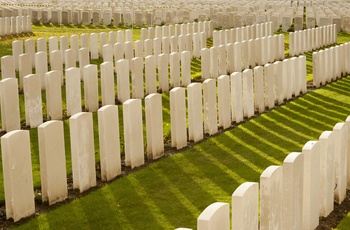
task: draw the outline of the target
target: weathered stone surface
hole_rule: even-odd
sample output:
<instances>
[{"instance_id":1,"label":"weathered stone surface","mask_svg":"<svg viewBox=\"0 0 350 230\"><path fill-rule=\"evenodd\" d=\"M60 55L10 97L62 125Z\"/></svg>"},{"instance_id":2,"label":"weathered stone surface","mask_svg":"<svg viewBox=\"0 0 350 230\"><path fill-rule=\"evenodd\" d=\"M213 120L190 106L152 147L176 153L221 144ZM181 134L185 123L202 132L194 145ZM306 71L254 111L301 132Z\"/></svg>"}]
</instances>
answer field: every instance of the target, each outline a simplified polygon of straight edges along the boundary
<instances>
[{"instance_id":1,"label":"weathered stone surface","mask_svg":"<svg viewBox=\"0 0 350 230\"><path fill-rule=\"evenodd\" d=\"M215 229L219 229L226 230L230 229L230 207L228 203L218 202L217 202L208 206L200 215L197 219L197 228L198 230Z\"/></svg>"}]
</instances>

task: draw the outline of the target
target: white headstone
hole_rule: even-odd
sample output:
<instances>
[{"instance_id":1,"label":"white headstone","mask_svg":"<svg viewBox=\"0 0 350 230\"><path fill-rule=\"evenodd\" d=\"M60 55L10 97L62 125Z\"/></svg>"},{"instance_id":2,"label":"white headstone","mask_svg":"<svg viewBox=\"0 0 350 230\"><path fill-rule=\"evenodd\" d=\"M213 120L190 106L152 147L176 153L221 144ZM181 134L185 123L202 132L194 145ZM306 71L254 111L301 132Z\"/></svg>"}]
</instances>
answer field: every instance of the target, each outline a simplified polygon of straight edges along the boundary
<instances>
[{"instance_id":1,"label":"white headstone","mask_svg":"<svg viewBox=\"0 0 350 230\"><path fill-rule=\"evenodd\" d=\"M230 97L227 95L230 95L230 79L228 75L223 75L218 78L218 108L219 126L225 129L229 128L231 125L231 112Z\"/></svg>"},{"instance_id":2,"label":"white headstone","mask_svg":"<svg viewBox=\"0 0 350 230\"><path fill-rule=\"evenodd\" d=\"M197 219L197 229L199 230L220 229L225 230L229 230L230 228L230 205L227 203L220 202L216 202L208 206L200 215Z\"/></svg>"},{"instance_id":3,"label":"white headstone","mask_svg":"<svg viewBox=\"0 0 350 230\"><path fill-rule=\"evenodd\" d=\"M202 90L202 84L198 83L192 83L187 86L188 98L187 102L188 104L188 126L189 140L194 140L192 141L197 142L203 139L203 122L202 118L203 114Z\"/></svg>"},{"instance_id":4,"label":"white headstone","mask_svg":"<svg viewBox=\"0 0 350 230\"><path fill-rule=\"evenodd\" d=\"M203 83L203 97L204 117L204 132L210 134L208 135L213 135L218 132L217 117L217 108L216 87L216 80L214 79L206 79Z\"/></svg>"},{"instance_id":5,"label":"white headstone","mask_svg":"<svg viewBox=\"0 0 350 230\"><path fill-rule=\"evenodd\" d=\"M94 139L93 122L92 113L88 112L81 112L74 115L69 119L70 127L70 137L71 149L72 163L73 185L73 189L79 189L80 193L85 191L92 187L96 186L95 154Z\"/></svg>"},{"instance_id":6,"label":"white headstone","mask_svg":"<svg viewBox=\"0 0 350 230\"><path fill-rule=\"evenodd\" d=\"M116 62L117 76L117 96L119 100L123 103L129 99L130 99L130 88L129 69L129 64L128 60L124 59L122 59Z\"/></svg>"},{"instance_id":7,"label":"white headstone","mask_svg":"<svg viewBox=\"0 0 350 230\"><path fill-rule=\"evenodd\" d=\"M88 64L90 65L86 65L83 69L84 73L84 95L85 107L85 111L93 112L97 111L99 107L98 94L98 80L97 65L92 64Z\"/></svg>"},{"instance_id":8,"label":"white headstone","mask_svg":"<svg viewBox=\"0 0 350 230\"><path fill-rule=\"evenodd\" d=\"M110 62L104 62L100 65L101 79L101 92L102 102L102 106L107 105L114 105L115 103L115 95L114 88L115 84L114 83L114 79L113 62L108 61Z\"/></svg>"},{"instance_id":9,"label":"white headstone","mask_svg":"<svg viewBox=\"0 0 350 230\"><path fill-rule=\"evenodd\" d=\"M59 71L53 70L54 71L47 72L45 75L46 100L47 116L48 119L55 120L62 120L63 116L62 109L62 103L61 82L61 74Z\"/></svg>"},{"instance_id":10,"label":"white headstone","mask_svg":"<svg viewBox=\"0 0 350 230\"><path fill-rule=\"evenodd\" d=\"M186 118L186 110L185 93L185 89L180 87L176 87L171 90L170 91L170 109L171 131L171 145L172 147L176 147L176 149L180 149L186 146L187 145L187 141Z\"/></svg>"},{"instance_id":11,"label":"white headstone","mask_svg":"<svg viewBox=\"0 0 350 230\"><path fill-rule=\"evenodd\" d=\"M2 57L1 58L1 73L2 79L11 78L16 78L15 65L15 60L13 56L7 55Z\"/></svg>"},{"instance_id":12,"label":"white headstone","mask_svg":"<svg viewBox=\"0 0 350 230\"><path fill-rule=\"evenodd\" d=\"M24 92L25 111L26 117L26 125L31 127L29 128L35 128L43 123L42 105L41 88L41 80L39 75L33 74L32 74L25 76L23 80L24 88L23 86Z\"/></svg>"},{"instance_id":13,"label":"white headstone","mask_svg":"<svg viewBox=\"0 0 350 230\"><path fill-rule=\"evenodd\" d=\"M242 81L242 74L239 72L235 72L230 75L231 89L231 99L232 107L231 105L232 113L231 111L232 117L232 121L239 123L243 121L243 104Z\"/></svg>"},{"instance_id":14,"label":"white headstone","mask_svg":"<svg viewBox=\"0 0 350 230\"><path fill-rule=\"evenodd\" d=\"M144 164L144 152L143 133L142 110L142 104L140 99L128 99L123 104L123 110L124 132L125 158L125 165L134 168L140 166Z\"/></svg>"},{"instance_id":15,"label":"white headstone","mask_svg":"<svg viewBox=\"0 0 350 230\"><path fill-rule=\"evenodd\" d=\"M15 78L7 78L0 81L0 89L1 95L0 93L1 108L1 112L2 130L9 132L13 130L17 130L20 129L20 114L19 103L18 84L18 80Z\"/></svg>"}]
</instances>

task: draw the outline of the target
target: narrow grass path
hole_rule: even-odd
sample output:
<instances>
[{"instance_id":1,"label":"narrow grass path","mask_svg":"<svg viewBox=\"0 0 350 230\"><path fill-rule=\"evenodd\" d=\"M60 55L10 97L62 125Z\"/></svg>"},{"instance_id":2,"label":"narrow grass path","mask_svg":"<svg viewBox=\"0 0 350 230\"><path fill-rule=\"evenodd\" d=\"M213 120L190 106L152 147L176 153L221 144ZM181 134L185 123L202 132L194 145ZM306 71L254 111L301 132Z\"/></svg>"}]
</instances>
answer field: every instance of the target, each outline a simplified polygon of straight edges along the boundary
<instances>
[{"instance_id":1,"label":"narrow grass path","mask_svg":"<svg viewBox=\"0 0 350 230\"><path fill-rule=\"evenodd\" d=\"M305 143L310 140L317 140L322 132L326 130L331 130L336 123L344 121L350 113L350 76L309 93L276 109L263 114L217 136L208 139L199 144L173 155L167 157L131 174L120 178L98 190L92 192L88 195L61 206L50 212L41 215L18 227L20 229L95 229L99 228L110 229L173 229L179 227L196 228L196 218L208 205L215 201L230 202L232 193L244 181L259 181L260 174L267 167L271 165L281 165L284 159L290 152L300 151Z\"/></svg>"}]
</instances>

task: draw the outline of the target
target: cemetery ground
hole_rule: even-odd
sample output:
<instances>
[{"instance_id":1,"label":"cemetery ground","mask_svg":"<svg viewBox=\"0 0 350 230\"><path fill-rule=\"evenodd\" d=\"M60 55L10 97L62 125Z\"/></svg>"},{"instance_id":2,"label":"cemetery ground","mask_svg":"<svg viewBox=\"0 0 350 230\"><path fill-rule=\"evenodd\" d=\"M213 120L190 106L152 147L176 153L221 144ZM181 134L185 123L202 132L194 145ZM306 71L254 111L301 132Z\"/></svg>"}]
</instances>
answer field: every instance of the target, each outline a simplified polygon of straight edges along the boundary
<instances>
[{"instance_id":1,"label":"cemetery ground","mask_svg":"<svg viewBox=\"0 0 350 230\"><path fill-rule=\"evenodd\" d=\"M320 89L309 88L309 93L286 102L281 106L266 112L240 124L233 124L230 129L220 131L219 135L208 138L196 145L192 143L180 152L170 148L170 135L169 94L163 94L164 137L167 142L165 157L154 162L149 161L146 165L134 170L123 168L123 175L109 183L102 183L100 179L97 187L81 195L70 188L68 201L50 207L46 204L41 204L37 129L30 129L34 183L36 198L37 215L14 224L11 220L5 221L2 167L0 171L0 228L18 227L24 229L37 229L41 228L64 229L78 228L83 229L95 228L142 229L173 229L177 227L195 228L198 215L210 204L216 201L230 202L232 193L244 181L259 181L259 177L265 168L271 165L281 165L285 157L291 152L299 152L307 141L318 139L322 132L331 129L338 122L344 121L350 114L350 77L345 77ZM33 26L33 38L78 34L95 32L108 31L117 28L97 27L90 28L45 26ZM340 219L350 210L349 194L342 207L336 208L335 217L328 217L321 226L335 227ZM69 139L69 121L64 119L66 138L66 159L68 178L71 185L71 165ZM11 42L15 39L25 39L29 37L0 38L0 56L11 54ZM192 60L192 79L198 81L200 77L200 61ZM308 81L312 81L312 53L306 53ZM97 125L95 131L95 147L96 167L98 172L99 151ZM24 110L23 94L20 95L22 128L26 128ZM343 43L349 40L349 34L341 33L338 37L338 43ZM350 220L350 214L338 228L347 230ZM133 33L135 41L140 37L139 30L135 29ZM94 124L97 124L97 116L94 112ZM284 35L288 44L288 34ZM119 114L123 113L120 105ZM95 64L101 64L100 59ZM43 107L44 117L47 117ZM64 86L62 92L64 98ZM62 108L65 109L65 101Z\"/></svg>"}]
</instances>

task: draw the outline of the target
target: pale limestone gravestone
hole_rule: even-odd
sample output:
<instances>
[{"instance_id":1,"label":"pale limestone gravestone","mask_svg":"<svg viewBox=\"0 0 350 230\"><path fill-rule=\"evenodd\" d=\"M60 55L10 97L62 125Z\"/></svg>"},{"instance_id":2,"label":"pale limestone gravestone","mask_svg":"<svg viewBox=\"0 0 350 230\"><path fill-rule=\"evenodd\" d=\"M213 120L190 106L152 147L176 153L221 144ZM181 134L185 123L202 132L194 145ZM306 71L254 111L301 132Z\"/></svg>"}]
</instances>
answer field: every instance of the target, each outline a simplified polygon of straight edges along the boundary
<instances>
[{"instance_id":1,"label":"pale limestone gravestone","mask_svg":"<svg viewBox=\"0 0 350 230\"><path fill-rule=\"evenodd\" d=\"M113 14L113 23L116 27L117 26L121 25L121 16L122 16L121 12L117 11L116 10Z\"/></svg>"},{"instance_id":2,"label":"pale limestone gravestone","mask_svg":"<svg viewBox=\"0 0 350 230\"><path fill-rule=\"evenodd\" d=\"M20 114L19 101L18 86L18 82L17 78L7 78L0 81L0 89L1 95L0 93L1 99L0 97L1 105L1 112L2 130L6 131L7 132L11 132L9 131L20 129Z\"/></svg>"},{"instance_id":3,"label":"pale limestone gravestone","mask_svg":"<svg viewBox=\"0 0 350 230\"><path fill-rule=\"evenodd\" d=\"M152 55L153 53L153 40L149 39L145 39L147 40L144 40L144 52L145 56Z\"/></svg>"},{"instance_id":4,"label":"pale limestone gravestone","mask_svg":"<svg viewBox=\"0 0 350 230\"><path fill-rule=\"evenodd\" d=\"M18 56L22 54L23 54L23 41L19 40L16 40L12 42L12 56L14 57L15 65L15 70L18 71L19 69Z\"/></svg>"},{"instance_id":5,"label":"pale limestone gravestone","mask_svg":"<svg viewBox=\"0 0 350 230\"><path fill-rule=\"evenodd\" d=\"M132 98L137 99L143 99L144 97L144 90L143 71L143 58L139 57L134 57L136 58L131 59L130 64L131 77L132 93ZM165 67L168 68L168 66Z\"/></svg>"},{"instance_id":6,"label":"pale limestone gravestone","mask_svg":"<svg viewBox=\"0 0 350 230\"><path fill-rule=\"evenodd\" d=\"M91 33L90 36L90 47L91 59L94 60L95 60L99 58L98 49L98 34L96 33Z\"/></svg>"},{"instance_id":7,"label":"pale limestone gravestone","mask_svg":"<svg viewBox=\"0 0 350 230\"><path fill-rule=\"evenodd\" d=\"M51 13L51 23L55 25L58 25L62 23L62 11L58 10L52 10Z\"/></svg>"},{"instance_id":8,"label":"pale limestone gravestone","mask_svg":"<svg viewBox=\"0 0 350 230\"><path fill-rule=\"evenodd\" d=\"M210 55L210 78L217 78L219 76L218 67L218 48L213 46L209 49Z\"/></svg>"},{"instance_id":9,"label":"pale limestone gravestone","mask_svg":"<svg viewBox=\"0 0 350 230\"><path fill-rule=\"evenodd\" d=\"M187 86L188 101L187 99L188 109L188 126L189 140L191 140L195 142L197 142L203 139L203 122L202 117L203 112L202 91L202 84L200 83L192 83Z\"/></svg>"},{"instance_id":10,"label":"pale limestone gravestone","mask_svg":"<svg viewBox=\"0 0 350 230\"><path fill-rule=\"evenodd\" d=\"M59 50L58 43L58 38L56 36L52 36L48 39L49 45L49 53L53 52L51 51Z\"/></svg>"},{"instance_id":11,"label":"pale limestone gravestone","mask_svg":"<svg viewBox=\"0 0 350 230\"><path fill-rule=\"evenodd\" d=\"M248 41L242 41L241 44L241 68L244 69L249 69L249 56L248 45Z\"/></svg>"},{"instance_id":12,"label":"pale limestone gravestone","mask_svg":"<svg viewBox=\"0 0 350 230\"><path fill-rule=\"evenodd\" d=\"M256 38L255 41L255 45L254 43L255 47L254 47L255 49L255 61L258 66L262 66L262 42L261 38Z\"/></svg>"},{"instance_id":13,"label":"pale limestone gravestone","mask_svg":"<svg viewBox=\"0 0 350 230\"><path fill-rule=\"evenodd\" d=\"M97 111L99 107L98 90L98 80L97 65L92 64L88 64L90 65L86 65L83 69L84 73L84 95L85 107L85 111L93 112Z\"/></svg>"},{"instance_id":14,"label":"pale limestone gravestone","mask_svg":"<svg viewBox=\"0 0 350 230\"><path fill-rule=\"evenodd\" d=\"M0 36L4 36L5 34L5 19L2 17L0 17Z\"/></svg>"},{"instance_id":15,"label":"pale limestone gravestone","mask_svg":"<svg viewBox=\"0 0 350 230\"><path fill-rule=\"evenodd\" d=\"M68 197L67 180L65 150L64 134L63 123L62 121L48 121L38 127L39 157L40 155L40 167L41 185L42 201L47 202L51 205L64 200Z\"/></svg>"},{"instance_id":16,"label":"pale limestone gravestone","mask_svg":"<svg viewBox=\"0 0 350 230\"><path fill-rule=\"evenodd\" d=\"M200 48L202 49L207 47L207 39L206 41L207 37L207 34L204 32L200 32Z\"/></svg>"},{"instance_id":17,"label":"pale limestone gravestone","mask_svg":"<svg viewBox=\"0 0 350 230\"><path fill-rule=\"evenodd\" d=\"M273 64L274 66L274 70L275 80L274 78L275 86L275 100L276 100L278 104L282 104L284 100L283 94L284 86L285 83L283 75L284 75L283 68L283 62L277 61Z\"/></svg>"},{"instance_id":18,"label":"pale limestone gravestone","mask_svg":"<svg viewBox=\"0 0 350 230\"><path fill-rule=\"evenodd\" d=\"M200 38L199 33L194 33L193 36L193 57L195 58L199 58L200 56Z\"/></svg>"},{"instance_id":19,"label":"pale limestone gravestone","mask_svg":"<svg viewBox=\"0 0 350 230\"><path fill-rule=\"evenodd\" d=\"M168 70L169 62L169 55L165 53L161 53L163 54L158 55L158 75L159 89L163 92L168 92L169 90L169 74Z\"/></svg>"},{"instance_id":20,"label":"pale limestone gravestone","mask_svg":"<svg viewBox=\"0 0 350 230\"><path fill-rule=\"evenodd\" d=\"M218 110L219 126L225 129L229 128L231 125L231 118L230 101L230 97L227 95L230 95L230 79L228 75L223 75L218 78Z\"/></svg>"},{"instance_id":21,"label":"pale limestone gravestone","mask_svg":"<svg viewBox=\"0 0 350 230\"><path fill-rule=\"evenodd\" d=\"M325 131L319 136L320 164L320 205L319 216L327 217L333 210L334 206L334 194L335 180L334 170L335 172L334 165L334 136L332 131Z\"/></svg>"},{"instance_id":22,"label":"pale limestone gravestone","mask_svg":"<svg viewBox=\"0 0 350 230\"><path fill-rule=\"evenodd\" d=\"M76 64L77 58L75 50L71 49L66 49L64 53L64 57L65 61L64 60L65 65L65 69L71 68L72 67L76 67Z\"/></svg>"},{"instance_id":23,"label":"pale limestone gravestone","mask_svg":"<svg viewBox=\"0 0 350 230\"><path fill-rule=\"evenodd\" d=\"M340 204L343 202L346 196L347 178L347 169L346 171L348 158L346 149L347 147L347 128L345 123L338 123L334 126L333 130L335 142L334 143L335 148L334 151L334 155L335 177L335 182L337 186L334 191L334 201Z\"/></svg>"},{"instance_id":24,"label":"pale limestone gravestone","mask_svg":"<svg viewBox=\"0 0 350 230\"><path fill-rule=\"evenodd\" d=\"M62 120L63 116L62 111L62 103L61 82L61 74L59 71L53 70L54 71L47 72L45 75L45 80L46 98L47 118L53 120Z\"/></svg>"},{"instance_id":25,"label":"pale limestone gravestone","mask_svg":"<svg viewBox=\"0 0 350 230\"><path fill-rule=\"evenodd\" d=\"M107 105L102 107L98 111L98 118L99 138L100 154L101 176L102 181L109 181L121 174L121 164L120 143L119 122L118 105Z\"/></svg>"},{"instance_id":26,"label":"pale limestone gravestone","mask_svg":"<svg viewBox=\"0 0 350 230\"><path fill-rule=\"evenodd\" d=\"M248 117L249 118L253 116L254 116L254 110L255 112L254 105L254 95L253 76L253 72L251 69L247 69L243 71L242 76L243 84L242 82L243 98L243 113L244 117Z\"/></svg>"},{"instance_id":27,"label":"pale limestone gravestone","mask_svg":"<svg viewBox=\"0 0 350 230\"><path fill-rule=\"evenodd\" d=\"M61 84L62 86L63 84L63 69L62 58L61 56L62 54L60 50L53 50L55 51L51 51L50 56L50 62L51 70L56 70L60 72Z\"/></svg>"},{"instance_id":28,"label":"pale limestone gravestone","mask_svg":"<svg viewBox=\"0 0 350 230\"><path fill-rule=\"evenodd\" d=\"M231 85L230 84L231 90L231 104L232 102L231 109L232 109L231 113L232 117L232 121L239 123L243 121L243 104L242 81L242 74L239 72L235 72L230 75L230 79Z\"/></svg>"},{"instance_id":29,"label":"pale limestone gravestone","mask_svg":"<svg viewBox=\"0 0 350 230\"><path fill-rule=\"evenodd\" d=\"M125 60L126 58L129 62L134 56L133 45L133 42L131 41L126 41L124 44L125 56Z\"/></svg>"},{"instance_id":30,"label":"pale limestone gravestone","mask_svg":"<svg viewBox=\"0 0 350 230\"><path fill-rule=\"evenodd\" d=\"M114 105L115 103L114 81L114 79L113 62L104 62L100 65L101 79L101 92L102 102L102 106L107 105Z\"/></svg>"},{"instance_id":31,"label":"pale limestone gravestone","mask_svg":"<svg viewBox=\"0 0 350 230\"><path fill-rule=\"evenodd\" d=\"M170 86L173 87L179 87L180 85L180 54L177 52L172 52L169 57L170 67Z\"/></svg>"},{"instance_id":32,"label":"pale limestone gravestone","mask_svg":"<svg viewBox=\"0 0 350 230\"><path fill-rule=\"evenodd\" d=\"M95 153L94 140L93 123L92 112L80 112L70 117L69 121L70 125L70 139L71 147L72 167L73 185L73 189L79 189L80 193L84 192L92 187L96 186L95 156L94 155Z\"/></svg>"},{"instance_id":33,"label":"pale limestone gravestone","mask_svg":"<svg viewBox=\"0 0 350 230\"><path fill-rule=\"evenodd\" d=\"M282 229L282 202L283 168L280 166L270 166L264 170L260 177L260 230L267 229Z\"/></svg>"},{"instance_id":34,"label":"pale limestone gravestone","mask_svg":"<svg viewBox=\"0 0 350 230\"><path fill-rule=\"evenodd\" d=\"M256 54L255 47L255 40L251 39L247 41L248 45L248 64L250 68L254 68L256 65L256 57L255 52Z\"/></svg>"},{"instance_id":35,"label":"pale limestone gravestone","mask_svg":"<svg viewBox=\"0 0 350 230\"><path fill-rule=\"evenodd\" d=\"M17 34L17 26L18 26L16 22L16 17L11 17L11 20L10 24L11 22L11 27L10 34Z\"/></svg>"},{"instance_id":36,"label":"pale limestone gravestone","mask_svg":"<svg viewBox=\"0 0 350 230\"><path fill-rule=\"evenodd\" d=\"M75 51L75 55L77 59L79 55L79 36L77 35L71 35L70 38L70 49L74 50Z\"/></svg>"},{"instance_id":37,"label":"pale limestone gravestone","mask_svg":"<svg viewBox=\"0 0 350 230\"><path fill-rule=\"evenodd\" d=\"M203 83L203 98L204 118L204 132L210 135L213 135L218 132L217 117L217 108L216 87L216 80L214 79L206 79Z\"/></svg>"},{"instance_id":38,"label":"pale limestone gravestone","mask_svg":"<svg viewBox=\"0 0 350 230\"><path fill-rule=\"evenodd\" d=\"M19 55L18 59L19 63L19 78L20 84L19 88L22 89L23 89L23 78L28 75L31 74L32 74L32 61L31 54L27 53L26 53Z\"/></svg>"},{"instance_id":39,"label":"pale limestone gravestone","mask_svg":"<svg viewBox=\"0 0 350 230\"><path fill-rule=\"evenodd\" d=\"M115 66L116 64L116 62L120 60L124 59L125 50L124 47L124 43L118 42L114 44L113 49L113 54L115 62Z\"/></svg>"},{"instance_id":40,"label":"pale limestone gravestone","mask_svg":"<svg viewBox=\"0 0 350 230\"><path fill-rule=\"evenodd\" d=\"M62 13L62 23L63 25L67 25L71 24L71 11L65 10L63 10Z\"/></svg>"},{"instance_id":41,"label":"pale limestone gravestone","mask_svg":"<svg viewBox=\"0 0 350 230\"><path fill-rule=\"evenodd\" d=\"M41 85L41 80L39 75L33 74L31 74L24 77L23 80L24 99L25 105L26 125L31 127L29 128L35 128L42 124L43 122L42 106Z\"/></svg>"},{"instance_id":42,"label":"pale limestone gravestone","mask_svg":"<svg viewBox=\"0 0 350 230\"><path fill-rule=\"evenodd\" d=\"M145 57L145 85L146 83L145 91L146 95L157 92L157 88L156 69L156 60L154 55L150 55Z\"/></svg>"},{"instance_id":43,"label":"pale limestone gravestone","mask_svg":"<svg viewBox=\"0 0 350 230\"><path fill-rule=\"evenodd\" d=\"M316 141L309 141L302 147L302 152L304 156L304 165L303 192L303 216L302 221L303 229L314 229L318 226L319 222L319 203L320 199L319 195L320 183L320 144Z\"/></svg>"},{"instance_id":44,"label":"pale limestone gravestone","mask_svg":"<svg viewBox=\"0 0 350 230\"><path fill-rule=\"evenodd\" d=\"M227 74L226 65L226 61L226 45L221 45L217 48L218 62L218 76Z\"/></svg>"},{"instance_id":45,"label":"pale limestone gravestone","mask_svg":"<svg viewBox=\"0 0 350 230\"><path fill-rule=\"evenodd\" d=\"M274 107L275 103L275 87L274 89L275 84L274 79L275 81L275 72L274 67L276 67L272 64L266 64L264 67L264 91L265 91L264 95L265 101L265 105L270 109L272 109ZM292 61L289 62L289 63L290 64Z\"/></svg>"},{"instance_id":46,"label":"pale limestone gravestone","mask_svg":"<svg viewBox=\"0 0 350 230\"><path fill-rule=\"evenodd\" d=\"M232 228L241 230L246 229L258 229L258 183L252 182L245 182L236 189L232 195Z\"/></svg>"},{"instance_id":47,"label":"pale limestone gravestone","mask_svg":"<svg viewBox=\"0 0 350 230\"><path fill-rule=\"evenodd\" d=\"M66 77L66 82L65 80L66 86L66 101L67 115L68 117L82 111L81 96L80 75L80 69L78 68L73 67L73 68L66 69L65 73Z\"/></svg>"},{"instance_id":48,"label":"pale limestone gravestone","mask_svg":"<svg viewBox=\"0 0 350 230\"><path fill-rule=\"evenodd\" d=\"M124 132L125 158L125 166L129 166L133 168L140 166L144 164L144 152L143 131L142 110L142 106L141 99L128 99L123 104L123 110Z\"/></svg>"},{"instance_id":49,"label":"pale limestone gravestone","mask_svg":"<svg viewBox=\"0 0 350 230\"><path fill-rule=\"evenodd\" d=\"M254 91L254 107L259 113L263 113L265 110L264 90L264 85L263 70L264 70L262 66L256 66L254 69L253 81Z\"/></svg>"},{"instance_id":50,"label":"pale limestone gravestone","mask_svg":"<svg viewBox=\"0 0 350 230\"><path fill-rule=\"evenodd\" d=\"M154 38L153 41L153 54L155 58L155 62L157 63L157 59L159 54L161 54L161 39L159 38Z\"/></svg>"},{"instance_id":51,"label":"pale limestone gravestone","mask_svg":"<svg viewBox=\"0 0 350 230\"><path fill-rule=\"evenodd\" d=\"M47 52L47 43L46 38L39 38L37 41L37 52Z\"/></svg>"},{"instance_id":52,"label":"pale limestone gravestone","mask_svg":"<svg viewBox=\"0 0 350 230\"><path fill-rule=\"evenodd\" d=\"M163 125L162 102L162 95L157 93L148 95L145 99L145 106L146 126L147 148L147 155L149 159L156 159L162 157L164 154L164 148L163 129Z\"/></svg>"},{"instance_id":53,"label":"pale limestone gravestone","mask_svg":"<svg viewBox=\"0 0 350 230\"><path fill-rule=\"evenodd\" d=\"M162 53L166 54L170 54L170 38L168 37L162 37L162 41L161 43Z\"/></svg>"},{"instance_id":54,"label":"pale limestone gravestone","mask_svg":"<svg viewBox=\"0 0 350 230\"><path fill-rule=\"evenodd\" d=\"M122 59L116 62L117 78L117 96L119 100L123 103L130 99L130 88L129 69L129 61L125 59Z\"/></svg>"},{"instance_id":55,"label":"pale limestone gravestone","mask_svg":"<svg viewBox=\"0 0 350 230\"><path fill-rule=\"evenodd\" d=\"M144 57L143 54L143 50L144 48L143 43L145 43L141 40L137 40L136 42L135 40L135 57L143 58Z\"/></svg>"},{"instance_id":56,"label":"pale limestone gravestone","mask_svg":"<svg viewBox=\"0 0 350 230\"><path fill-rule=\"evenodd\" d=\"M202 79L206 79L210 78L210 50L208 48L205 48L201 49L201 67Z\"/></svg>"},{"instance_id":57,"label":"pale limestone gravestone","mask_svg":"<svg viewBox=\"0 0 350 230\"><path fill-rule=\"evenodd\" d=\"M81 14L80 11L75 11L75 9L72 13L71 23L74 25L80 25L82 22Z\"/></svg>"},{"instance_id":58,"label":"pale limestone gravestone","mask_svg":"<svg viewBox=\"0 0 350 230\"><path fill-rule=\"evenodd\" d=\"M25 53L29 53L31 57L32 61L32 68L36 67L35 66L35 41L32 39L26 39L24 43L24 51Z\"/></svg>"},{"instance_id":59,"label":"pale limestone gravestone","mask_svg":"<svg viewBox=\"0 0 350 230\"><path fill-rule=\"evenodd\" d=\"M80 47L83 48L89 48L89 35L87 34L81 34L80 37L80 44L81 42Z\"/></svg>"},{"instance_id":60,"label":"pale limestone gravestone","mask_svg":"<svg viewBox=\"0 0 350 230\"><path fill-rule=\"evenodd\" d=\"M90 25L91 23L91 19L89 11L83 11L82 14L82 24L86 26Z\"/></svg>"},{"instance_id":61,"label":"pale limestone gravestone","mask_svg":"<svg viewBox=\"0 0 350 230\"><path fill-rule=\"evenodd\" d=\"M135 11L135 26L140 27L142 27L144 23L143 14L143 12L141 11Z\"/></svg>"},{"instance_id":62,"label":"pale limestone gravestone","mask_svg":"<svg viewBox=\"0 0 350 230\"><path fill-rule=\"evenodd\" d=\"M304 175L303 171L304 167L304 154L297 152L292 152L287 156L283 162L283 181L288 181L288 183L283 183L283 194L282 198L283 206L283 218L282 220L283 222L282 229L289 229L292 225L293 229L302 229L303 207L303 181Z\"/></svg>"},{"instance_id":63,"label":"pale limestone gravestone","mask_svg":"<svg viewBox=\"0 0 350 230\"><path fill-rule=\"evenodd\" d=\"M208 206L200 215L197 219L197 229L199 230L216 229L229 230L230 228L230 207L229 203L217 202Z\"/></svg>"},{"instance_id":64,"label":"pale limestone gravestone","mask_svg":"<svg viewBox=\"0 0 350 230\"><path fill-rule=\"evenodd\" d=\"M62 54L63 65L64 63L65 65L65 50L69 49L68 38L67 36L60 36L60 50Z\"/></svg>"},{"instance_id":65,"label":"pale limestone gravestone","mask_svg":"<svg viewBox=\"0 0 350 230\"><path fill-rule=\"evenodd\" d=\"M178 38L178 49L179 53L180 53L186 49L185 40L185 35L179 35Z\"/></svg>"},{"instance_id":66,"label":"pale limestone gravestone","mask_svg":"<svg viewBox=\"0 0 350 230\"><path fill-rule=\"evenodd\" d=\"M78 55L79 61L80 75L80 79L82 82L84 78L83 73L84 72L83 69L85 66L90 64L90 61L89 52L88 48L80 48L79 51L79 57Z\"/></svg>"},{"instance_id":67,"label":"pale limestone gravestone","mask_svg":"<svg viewBox=\"0 0 350 230\"><path fill-rule=\"evenodd\" d=\"M16 78L15 62L15 58L14 57L10 55L6 55L6 56L1 57L1 73L2 79L11 78Z\"/></svg>"},{"instance_id":68,"label":"pale limestone gravestone","mask_svg":"<svg viewBox=\"0 0 350 230\"><path fill-rule=\"evenodd\" d=\"M93 11L92 14L92 24L95 26L99 26L101 23L101 12L99 11Z\"/></svg>"},{"instance_id":69,"label":"pale limestone gravestone","mask_svg":"<svg viewBox=\"0 0 350 230\"><path fill-rule=\"evenodd\" d=\"M33 215L35 212L35 208L33 184L32 167L30 147L29 130L15 130L6 134L1 137L1 147L3 167L5 200L6 214L6 219L12 218L16 222L23 218Z\"/></svg>"},{"instance_id":70,"label":"pale limestone gravestone","mask_svg":"<svg viewBox=\"0 0 350 230\"><path fill-rule=\"evenodd\" d=\"M176 87L171 90L170 91L170 109L171 131L171 146L177 148L175 149L180 149L186 146L187 146L187 141L186 118L186 108L185 93L185 89L180 87Z\"/></svg>"},{"instance_id":71,"label":"pale limestone gravestone","mask_svg":"<svg viewBox=\"0 0 350 230\"><path fill-rule=\"evenodd\" d=\"M107 10L103 12L102 17L103 25L107 26L111 25L112 16L112 12L109 10Z\"/></svg>"},{"instance_id":72,"label":"pale limestone gravestone","mask_svg":"<svg viewBox=\"0 0 350 230\"><path fill-rule=\"evenodd\" d=\"M105 44L102 48L103 58L103 62L113 62L113 45L109 44Z\"/></svg>"},{"instance_id":73,"label":"pale limestone gravestone","mask_svg":"<svg viewBox=\"0 0 350 230\"><path fill-rule=\"evenodd\" d=\"M234 54L234 72L241 72L242 70L242 53L241 44L240 42L236 42L233 44L234 48L233 46Z\"/></svg>"},{"instance_id":74,"label":"pale limestone gravestone","mask_svg":"<svg viewBox=\"0 0 350 230\"><path fill-rule=\"evenodd\" d=\"M303 94L307 93L307 82L306 77L307 79L306 59L306 56L299 56L297 61L299 62L298 65L298 71L297 73L299 77L299 89Z\"/></svg>"},{"instance_id":75,"label":"pale limestone gravestone","mask_svg":"<svg viewBox=\"0 0 350 230\"><path fill-rule=\"evenodd\" d=\"M107 44L108 44L107 37L108 39L107 35L109 35L105 32L100 32L99 35L99 45L100 55L103 59L103 46Z\"/></svg>"},{"instance_id":76,"label":"pale limestone gravestone","mask_svg":"<svg viewBox=\"0 0 350 230\"><path fill-rule=\"evenodd\" d=\"M176 36L171 36L170 39L170 51L173 52L178 52L178 37Z\"/></svg>"},{"instance_id":77,"label":"pale limestone gravestone","mask_svg":"<svg viewBox=\"0 0 350 230\"><path fill-rule=\"evenodd\" d=\"M290 82L292 78L291 73L291 69L292 65L290 63L290 59L287 59L283 60L283 72L284 74L283 78L284 83L283 94L283 98L287 99L288 100L292 98L291 91L291 82Z\"/></svg>"},{"instance_id":78,"label":"pale limestone gravestone","mask_svg":"<svg viewBox=\"0 0 350 230\"><path fill-rule=\"evenodd\" d=\"M141 32L140 30L141 36L141 40L143 41L147 39L148 39L148 29L146 28L141 28Z\"/></svg>"},{"instance_id":79,"label":"pale limestone gravestone","mask_svg":"<svg viewBox=\"0 0 350 230\"><path fill-rule=\"evenodd\" d=\"M5 17L5 35L11 35L11 18L9 17Z\"/></svg>"},{"instance_id":80,"label":"pale limestone gravestone","mask_svg":"<svg viewBox=\"0 0 350 230\"><path fill-rule=\"evenodd\" d=\"M191 83L191 70L190 55L190 51L184 51L179 55L181 55L180 60L181 58L181 86L183 86L185 87Z\"/></svg>"}]
</instances>

